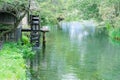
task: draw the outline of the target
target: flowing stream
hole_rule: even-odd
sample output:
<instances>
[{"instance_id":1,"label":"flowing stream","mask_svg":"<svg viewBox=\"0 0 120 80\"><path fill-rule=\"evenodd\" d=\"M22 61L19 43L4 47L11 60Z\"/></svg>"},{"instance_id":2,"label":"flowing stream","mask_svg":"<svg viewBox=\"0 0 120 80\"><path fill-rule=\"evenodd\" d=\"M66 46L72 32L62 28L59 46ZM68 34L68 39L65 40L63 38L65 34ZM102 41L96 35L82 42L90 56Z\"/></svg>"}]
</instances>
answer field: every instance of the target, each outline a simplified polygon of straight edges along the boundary
<instances>
[{"instance_id":1,"label":"flowing stream","mask_svg":"<svg viewBox=\"0 0 120 80\"><path fill-rule=\"evenodd\" d=\"M32 79L30 80L119 80L120 78L120 46L115 44L110 41L107 36L103 35L101 35L95 36L95 25L92 24L94 23L86 23L73 22L69 23L65 23L61 24L62 26L62 30L58 30L57 27L53 26L50 27L50 31L51 32L47 33L47 39L46 46L44 49L40 49L36 55L34 62L32 75Z\"/></svg>"}]
</instances>

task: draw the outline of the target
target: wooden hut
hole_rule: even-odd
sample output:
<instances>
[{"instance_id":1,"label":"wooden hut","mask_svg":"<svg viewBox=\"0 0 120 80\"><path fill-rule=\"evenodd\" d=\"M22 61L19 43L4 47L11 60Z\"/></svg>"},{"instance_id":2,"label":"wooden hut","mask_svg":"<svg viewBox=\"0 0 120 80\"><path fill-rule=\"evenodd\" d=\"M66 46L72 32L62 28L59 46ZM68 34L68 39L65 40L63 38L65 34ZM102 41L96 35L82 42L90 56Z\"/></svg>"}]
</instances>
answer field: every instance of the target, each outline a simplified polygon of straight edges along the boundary
<instances>
[{"instance_id":1,"label":"wooden hut","mask_svg":"<svg viewBox=\"0 0 120 80\"><path fill-rule=\"evenodd\" d=\"M0 11L0 33L2 33L4 31L10 30L9 29L14 27L17 19L16 16L13 15L13 14L6 11ZM22 26L19 24L16 30L10 32L3 35L0 39L0 40L7 41L18 41L21 37L21 30Z\"/></svg>"}]
</instances>

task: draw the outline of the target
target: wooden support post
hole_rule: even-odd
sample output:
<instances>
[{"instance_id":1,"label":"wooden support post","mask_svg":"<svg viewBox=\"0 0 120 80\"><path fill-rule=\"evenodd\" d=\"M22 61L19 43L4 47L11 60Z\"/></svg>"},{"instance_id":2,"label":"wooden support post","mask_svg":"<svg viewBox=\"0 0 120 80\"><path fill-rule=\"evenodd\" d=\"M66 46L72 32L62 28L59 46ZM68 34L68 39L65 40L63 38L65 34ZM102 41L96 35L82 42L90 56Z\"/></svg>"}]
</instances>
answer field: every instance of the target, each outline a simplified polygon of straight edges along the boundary
<instances>
[{"instance_id":1,"label":"wooden support post","mask_svg":"<svg viewBox=\"0 0 120 80\"><path fill-rule=\"evenodd\" d=\"M43 42L45 43L46 42L46 38L45 33L47 32L43 32Z\"/></svg>"},{"instance_id":2,"label":"wooden support post","mask_svg":"<svg viewBox=\"0 0 120 80\"><path fill-rule=\"evenodd\" d=\"M43 32L43 48L45 48L46 40L45 32Z\"/></svg>"},{"instance_id":3,"label":"wooden support post","mask_svg":"<svg viewBox=\"0 0 120 80\"><path fill-rule=\"evenodd\" d=\"M2 48L3 41L0 41L0 51Z\"/></svg>"},{"instance_id":4,"label":"wooden support post","mask_svg":"<svg viewBox=\"0 0 120 80\"><path fill-rule=\"evenodd\" d=\"M44 26L45 27L43 27L40 29L43 34L43 48L45 48L46 40L46 34L45 36L46 32L49 32L48 28Z\"/></svg>"}]
</instances>

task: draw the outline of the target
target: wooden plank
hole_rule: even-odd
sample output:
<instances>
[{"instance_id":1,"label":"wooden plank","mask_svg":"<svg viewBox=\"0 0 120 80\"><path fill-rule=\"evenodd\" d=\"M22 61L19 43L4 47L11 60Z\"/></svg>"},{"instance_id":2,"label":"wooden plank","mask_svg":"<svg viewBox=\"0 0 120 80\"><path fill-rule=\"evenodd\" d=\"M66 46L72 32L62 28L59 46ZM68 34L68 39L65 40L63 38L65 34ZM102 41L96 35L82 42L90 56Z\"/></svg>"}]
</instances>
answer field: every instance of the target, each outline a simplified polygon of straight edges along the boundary
<instances>
[{"instance_id":1,"label":"wooden plank","mask_svg":"<svg viewBox=\"0 0 120 80\"><path fill-rule=\"evenodd\" d=\"M23 32L28 32L35 31L48 32L50 31L47 29L45 29L41 28L40 30L36 30L26 29L22 29ZM0 31L6 31L8 29L0 29Z\"/></svg>"},{"instance_id":2,"label":"wooden plank","mask_svg":"<svg viewBox=\"0 0 120 80\"><path fill-rule=\"evenodd\" d=\"M22 29L23 32L27 32L36 31L42 31L40 30L36 30L26 29Z\"/></svg>"},{"instance_id":3,"label":"wooden plank","mask_svg":"<svg viewBox=\"0 0 120 80\"><path fill-rule=\"evenodd\" d=\"M40 30L36 30L26 29L22 29L23 33L24 32L36 31L46 32L50 32L49 31L48 29L41 28Z\"/></svg>"},{"instance_id":4,"label":"wooden plank","mask_svg":"<svg viewBox=\"0 0 120 80\"><path fill-rule=\"evenodd\" d=\"M43 32L49 32L49 29L44 27L40 29L42 33Z\"/></svg>"}]
</instances>

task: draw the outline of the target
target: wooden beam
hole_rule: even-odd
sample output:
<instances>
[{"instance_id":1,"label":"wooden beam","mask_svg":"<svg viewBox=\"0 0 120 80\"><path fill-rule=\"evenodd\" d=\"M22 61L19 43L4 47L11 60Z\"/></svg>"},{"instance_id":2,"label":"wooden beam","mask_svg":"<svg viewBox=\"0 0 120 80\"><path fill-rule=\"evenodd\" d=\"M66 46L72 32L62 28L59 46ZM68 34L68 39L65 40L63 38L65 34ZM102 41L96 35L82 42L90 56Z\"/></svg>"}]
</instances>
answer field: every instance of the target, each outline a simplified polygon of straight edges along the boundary
<instances>
[{"instance_id":1,"label":"wooden beam","mask_svg":"<svg viewBox=\"0 0 120 80\"><path fill-rule=\"evenodd\" d=\"M39 30L35 30L27 29L23 29L20 31L26 32L35 31L48 32L50 31L47 29L42 28ZM7 29L0 29L0 31L5 31L9 29Z\"/></svg>"},{"instance_id":2,"label":"wooden beam","mask_svg":"<svg viewBox=\"0 0 120 80\"><path fill-rule=\"evenodd\" d=\"M22 29L23 33L24 32L36 31L46 32L50 32L48 31L50 30L46 29L41 28L40 30L36 30L26 29Z\"/></svg>"}]
</instances>

